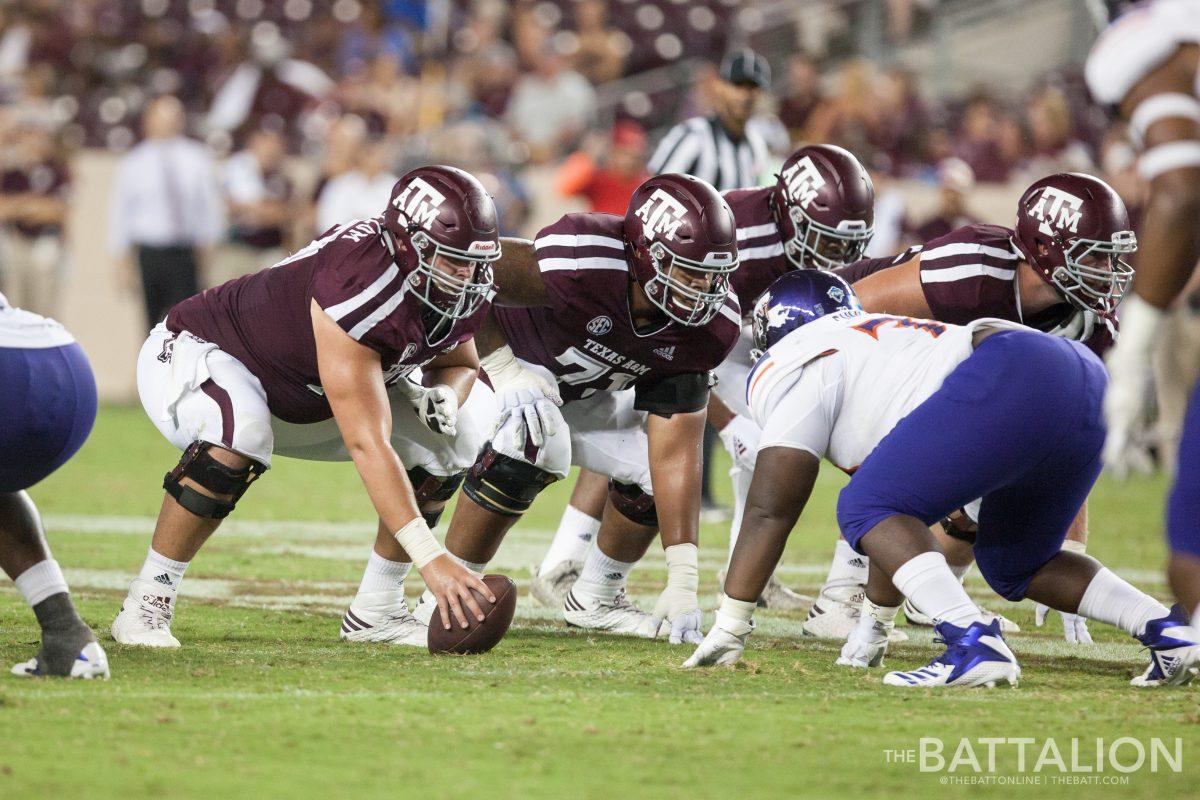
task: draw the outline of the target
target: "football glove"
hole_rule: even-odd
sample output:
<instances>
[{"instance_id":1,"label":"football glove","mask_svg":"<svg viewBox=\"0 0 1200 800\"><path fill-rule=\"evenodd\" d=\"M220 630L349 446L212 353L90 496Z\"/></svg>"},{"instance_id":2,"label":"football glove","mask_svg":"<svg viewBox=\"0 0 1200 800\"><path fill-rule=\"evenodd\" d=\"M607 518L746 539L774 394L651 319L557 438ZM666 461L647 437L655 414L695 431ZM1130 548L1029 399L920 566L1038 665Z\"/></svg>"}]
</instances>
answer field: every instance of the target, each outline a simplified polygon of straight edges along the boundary
<instances>
[{"instance_id":1,"label":"football glove","mask_svg":"<svg viewBox=\"0 0 1200 800\"><path fill-rule=\"evenodd\" d=\"M1063 621L1064 637L1067 643L1074 644L1092 644L1093 641L1088 630L1086 618L1076 614L1065 612L1059 612ZM1038 603L1035 608L1035 622L1038 627L1042 627L1051 609L1046 604Z\"/></svg>"},{"instance_id":2,"label":"football glove","mask_svg":"<svg viewBox=\"0 0 1200 800\"><path fill-rule=\"evenodd\" d=\"M744 622L717 611L715 623L693 654L681 665L685 668L716 665L723 666L733 665L741 658L744 651L746 639L753 630L754 626L753 622Z\"/></svg>"},{"instance_id":3,"label":"football glove","mask_svg":"<svg viewBox=\"0 0 1200 800\"><path fill-rule=\"evenodd\" d=\"M539 374L520 365L510 347L504 346L481 359L481 365L486 370L496 392L500 411L493 429L493 437L512 418L518 423L510 426L513 446L518 449L523 448L527 437L535 447L542 448L546 438L557 433L557 420L560 416L555 409L563 404L557 388Z\"/></svg>"},{"instance_id":4,"label":"football glove","mask_svg":"<svg viewBox=\"0 0 1200 800\"><path fill-rule=\"evenodd\" d=\"M1166 314L1132 294L1124 302L1122 308L1122 336L1106 357L1110 378L1104 400L1104 410L1108 431L1103 451L1104 464L1117 478L1125 478L1132 472L1150 473L1153 469L1153 463L1145 443L1146 422L1153 391L1152 355L1155 342L1159 339Z\"/></svg>"},{"instance_id":5,"label":"football glove","mask_svg":"<svg viewBox=\"0 0 1200 800\"><path fill-rule=\"evenodd\" d=\"M702 640L701 629L701 614L698 604L698 549L695 544L685 543L665 548L668 567L668 584L657 601L652 614L653 629L658 630L663 620L670 621L669 643L674 644L686 643L697 644Z\"/></svg>"},{"instance_id":6,"label":"football glove","mask_svg":"<svg viewBox=\"0 0 1200 800\"><path fill-rule=\"evenodd\" d=\"M736 466L750 472L754 470L758 446L761 436L761 431L755 423L742 415L735 415L724 428L719 431L718 435Z\"/></svg>"}]
</instances>

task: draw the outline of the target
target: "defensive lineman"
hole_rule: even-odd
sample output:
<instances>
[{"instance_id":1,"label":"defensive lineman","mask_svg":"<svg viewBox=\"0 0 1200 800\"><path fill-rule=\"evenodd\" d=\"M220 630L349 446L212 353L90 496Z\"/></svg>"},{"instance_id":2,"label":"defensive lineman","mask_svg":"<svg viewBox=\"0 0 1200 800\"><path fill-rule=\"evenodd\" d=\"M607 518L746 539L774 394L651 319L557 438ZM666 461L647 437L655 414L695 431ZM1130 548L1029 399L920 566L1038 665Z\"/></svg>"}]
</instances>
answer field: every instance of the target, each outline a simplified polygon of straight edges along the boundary
<instances>
[{"instance_id":1,"label":"defensive lineman","mask_svg":"<svg viewBox=\"0 0 1200 800\"><path fill-rule=\"evenodd\" d=\"M276 266L213 288L174 307L143 345L138 364L139 394L150 419L185 455L163 481L166 492L148 557L111 629L122 644L179 647L170 627L180 583L191 559L277 454L316 460L352 460L380 517L377 537L359 592L343 619L341 636L346 640L424 644L427 629L409 614L402 592L403 579L414 563L438 602L443 625L466 624L466 613L483 619L470 588L492 598L482 580L448 557L429 530L485 439L495 414L491 395L476 379L479 365L472 338L487 309L493 288L491 264L501 255L494 205L476 179L458 169L434 166L415 169L397 181L383 216L338 226ZM407 377L420 367L421 385Z\"/></svg>"},{"instance_id":2,"label":"defensive lineman","mask_svg":"<svg viewBox=\"0 0 1200 800\"><path fill-rule=\"evenodd\" d=\"M905 596L933 620L947 651L916 671L887 673L884 683L902 687L974 686L1017 681L1020 671L995 619L988 625L950 570L928 526L982 497L973 546L980 571L995 591L1013 601L1028 596L1052 607L1119 626L1150 649L1151 664L1134 685L1188 682L1195 673L1200 651L1179 608L1169 611L1086 555L1060 550L1068 528L1099 473L1104 434L1100 408L1106 380L1101 361L1080 344L1001 320L983 319L961 326L862 311L850 287L835 275L797 271L777 281L756 312L756 339L766 350L749 377L747 400L764 433L743 527L714 627L685 666L734 662L740 656L758 596L812 490L822 457L853 476L838 500L837 515L844 538L872 564L863 616L837 663L862 668L881 664L893 618Z\"/></svg>"},{"instance_id":3,"label":"defensive lineman","mask_svg":"<svg viewBox=\"0 0 1200 800\"><path fill-rule=\"evenodd\" d=\"M26 490L66 463L82 445L92 429L97 409L96 387L88 359L71 335L57 322L10 306L0 293L0 545L0 568L13 579L41 626L42 645L35 657L11 669L18 676L53 675L87 679L110 677L107 657L89 626L80 619L72 603L63 573L46 543L37 509Z\"/></svg>"}]
</instances>

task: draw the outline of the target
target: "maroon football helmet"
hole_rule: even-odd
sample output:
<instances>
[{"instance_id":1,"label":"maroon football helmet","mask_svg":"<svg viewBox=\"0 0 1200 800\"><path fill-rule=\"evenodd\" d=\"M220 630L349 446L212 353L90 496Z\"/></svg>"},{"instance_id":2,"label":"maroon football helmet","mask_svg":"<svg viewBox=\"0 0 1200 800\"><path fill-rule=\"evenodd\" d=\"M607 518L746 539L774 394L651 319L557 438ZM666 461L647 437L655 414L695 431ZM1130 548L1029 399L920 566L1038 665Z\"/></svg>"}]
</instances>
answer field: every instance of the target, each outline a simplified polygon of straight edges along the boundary
<instances>
[{"instance_id":1,"label":"maroon football helmet","mask_svg":"<svg viewBox=\"0 0 1200 800\"><path fill-rule=\"evenodd\" d=\"M486 300L493 287L492 265L501 255L496 212L493 200L476 178L464 171L448 166L424 166L409 171L396 182L382 219L398 266L409 270L407 278L411 292L442 320L450 322L473 315ZM470 266L470 277L462 278L446 270L466 264Z\"/></svg>"},{"instance_id":2,"label":"maroon football helmet","mask_svg":"<svg viewBox=\"0 0 1200 800\"><path fill-rule=\"evenodd\" d=\"M772 191L772 206L784 243L785 256L794 268L834 269L860 260L874 232L874 192L871 178L855 156L841 147L825 144L800 147L784 162Z\"/></svg>"},{"instance_id":3,"label":"maroon football helmet","mask_svg":"<svg viewBox=\"0 0 1200 800\"><path fill-rule=\"evenodd\" d=\"M1124 203L1114 190L1100 179L1080 173L1060 173L1038 180L1027 189L1019 200L1013 243L1038 275L1057 289L1067 301L1078 308L1110 316L1132 282L1133 270L1119 255L1135 252L1137 244Z\"/></svg>"},{"instance_id":4,"label":"maroon football helmet","mask_svg":"<svg viewBox=\"0 0 1200 800\"><path fill-rule=\"evenodd\" d=\"M652 303L674 320L688 326L703 326L719 312L728 295L729 277L738 266L735 222L729 206L717 191L705 181L692 176L668 173L650 178L634 191L625 217L623 231L631 252L634 274ZM697 273L707 274L711 279L706 288L697 288L692 280Z\"/></svg>"}]
</instances>

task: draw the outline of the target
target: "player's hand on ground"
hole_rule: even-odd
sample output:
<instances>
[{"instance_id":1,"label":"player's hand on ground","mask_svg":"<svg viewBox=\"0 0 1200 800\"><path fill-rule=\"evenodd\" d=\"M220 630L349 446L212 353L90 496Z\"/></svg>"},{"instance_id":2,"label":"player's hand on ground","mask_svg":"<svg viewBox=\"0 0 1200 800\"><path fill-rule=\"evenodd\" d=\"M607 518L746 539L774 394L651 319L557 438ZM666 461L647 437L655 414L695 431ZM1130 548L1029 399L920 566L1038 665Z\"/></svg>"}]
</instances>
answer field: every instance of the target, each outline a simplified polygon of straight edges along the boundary
<instances>
[{"instance_id":1,"label":"player's hand on ground","mask_svg":"<svg viewBox=\"0 0 1200 800\"><path fill-rule=\"evenodd\" d=\"M753 629L753 624L730 618L718 612L715 623L691 657L683 663L684 668L715 665L722 666L732 665L740 659L744 651L746 639Z\"/></svg>"},{"instance_id":2,"label":"player's hand on ground","mask_svg":"<svg viewBox=\"0 0 1200 800\"><path fill-rule=\"evenodd\" d=\"M1093 641L1088 630L1086 618L1076 614L1065 612L1059 612L1062 619L1065 639L1069 644L1092 644ZM1035 609L1035 622L1038 627L1043 626L1050 611L1050 607L1044 604L1038 603Z\"/></svg>"},{"instance_id":3,"label":"player's hand on ground","mask_svg":"<svg viewBox=\"0 0 1200 800\"><path fill-rule=\"evenodd\" d=\"M472 589L491 603L495 603L495 596L483 581L482 576L467 569L456 562L446 554L442 554L420 570L423 580L436 599L442 625L447 629L456 624L463 628L469 627L470 617L481 623L485 616Z\"/></svg>"},{"instance_id":4,"label":"player's hand on ground","mask_svg":"<svg viewBox=\"0 0 1200 800\"><path fill-rule=\"evenodd\" d=\"M753 421L741 415L736 415L718 433L721 440L736 465L748 471L754 471L758 446L761 436L761 430Z\"/></svg>"},{"instance_id":5,"label":"player's hand on ground","mask_svg":"<svg viewBox=\"0 0 1200 800\"><path fill-rule=\"evenodd\" d=\"M693 644L699 643L703 637L701 631L701 615L696 592L674 587L669 583L660 595L652 612L652 623L654 631L661 631L664 621L669 623L669 643L674 644L688 643Z\"/></svg>"}]
</instances>

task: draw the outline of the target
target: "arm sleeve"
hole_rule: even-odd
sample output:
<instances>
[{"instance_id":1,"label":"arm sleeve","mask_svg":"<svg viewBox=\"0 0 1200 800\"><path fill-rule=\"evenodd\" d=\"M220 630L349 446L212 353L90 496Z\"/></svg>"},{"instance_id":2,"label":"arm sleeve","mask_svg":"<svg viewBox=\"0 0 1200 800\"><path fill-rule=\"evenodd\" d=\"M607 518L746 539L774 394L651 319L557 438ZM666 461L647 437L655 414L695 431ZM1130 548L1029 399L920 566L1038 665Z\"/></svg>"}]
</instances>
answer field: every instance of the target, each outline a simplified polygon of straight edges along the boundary
<instances>
[{"instance_id":1,"label":"arm sleeve","mask_svg":"<svg viewBox=\"0 0 1200 800\"><path fill-rule=\"evenodd\" d=\"M827 356L804 368L799 379L783 396L764 426L759 445L759 451L769 447L785 447L803 450L820 459L825 457L842 401L843 375L843 363L841 358Z\"/></svg>"}]
</instances>

